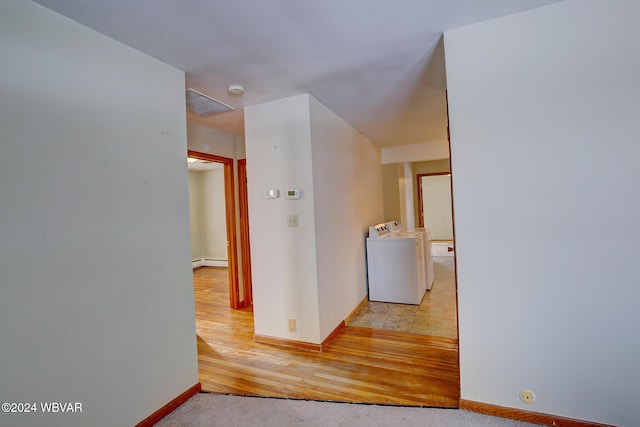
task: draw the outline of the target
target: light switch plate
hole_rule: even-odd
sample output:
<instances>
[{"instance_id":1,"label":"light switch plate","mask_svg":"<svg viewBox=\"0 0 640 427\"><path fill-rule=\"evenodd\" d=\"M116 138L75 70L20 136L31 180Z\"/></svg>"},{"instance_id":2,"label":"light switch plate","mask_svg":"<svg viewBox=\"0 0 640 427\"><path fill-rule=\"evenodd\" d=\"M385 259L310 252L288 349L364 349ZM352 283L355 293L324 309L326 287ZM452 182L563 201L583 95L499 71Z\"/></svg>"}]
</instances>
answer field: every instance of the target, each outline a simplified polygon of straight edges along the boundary
<instances>
[{"instance_id":1,"label":"light switch plate","mask_svg":"<svg viewBox=\"0 0 640 427\"><path fill-rule=\"evenodd\" d=\"M265 199L274 199L278 198L280 193L278 189L268 189L264 191L264 195Z\"/></svg>"}]
</instances>

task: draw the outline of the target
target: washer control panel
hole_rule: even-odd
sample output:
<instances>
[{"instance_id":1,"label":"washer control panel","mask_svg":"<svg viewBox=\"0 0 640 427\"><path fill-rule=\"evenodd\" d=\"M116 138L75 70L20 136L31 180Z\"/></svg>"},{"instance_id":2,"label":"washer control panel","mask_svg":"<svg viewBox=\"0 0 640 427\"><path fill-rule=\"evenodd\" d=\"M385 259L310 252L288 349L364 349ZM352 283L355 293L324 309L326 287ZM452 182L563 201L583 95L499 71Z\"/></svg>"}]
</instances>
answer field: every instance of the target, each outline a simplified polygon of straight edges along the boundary
<instances>
[{"instance_id":1,"label":"washer control panel","mask_svg":"<svg viewBox=\"0 0 640 427\"><path fill-rule=\"evenodd\" d=\"M390 231L388 227L387 223L383 223L375 225L369 227L369 238L378 238L383 236L389 233Z\"/></svg>"}]
</instances>

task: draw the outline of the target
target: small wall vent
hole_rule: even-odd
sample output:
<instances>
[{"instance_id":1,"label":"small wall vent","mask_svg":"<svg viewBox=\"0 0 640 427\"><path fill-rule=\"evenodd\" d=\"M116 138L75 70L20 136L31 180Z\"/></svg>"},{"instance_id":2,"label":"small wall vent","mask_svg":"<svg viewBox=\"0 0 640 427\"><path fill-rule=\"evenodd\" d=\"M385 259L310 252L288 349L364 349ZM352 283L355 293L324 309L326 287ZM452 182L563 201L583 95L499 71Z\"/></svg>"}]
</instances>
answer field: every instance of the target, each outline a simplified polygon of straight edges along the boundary
<instances>
[{"instance_id":1,"label":"small wall vent","mask_svg":"<svg viewBox=\"0 0 640 427\"><path fill-rule=\"evenodd\" d=\"M188 110L201 116L207 116L233 110L233 108L228 105L216 100L193 89L188 88L186 92L186 105Z\"/></svg>"}]
</instances>

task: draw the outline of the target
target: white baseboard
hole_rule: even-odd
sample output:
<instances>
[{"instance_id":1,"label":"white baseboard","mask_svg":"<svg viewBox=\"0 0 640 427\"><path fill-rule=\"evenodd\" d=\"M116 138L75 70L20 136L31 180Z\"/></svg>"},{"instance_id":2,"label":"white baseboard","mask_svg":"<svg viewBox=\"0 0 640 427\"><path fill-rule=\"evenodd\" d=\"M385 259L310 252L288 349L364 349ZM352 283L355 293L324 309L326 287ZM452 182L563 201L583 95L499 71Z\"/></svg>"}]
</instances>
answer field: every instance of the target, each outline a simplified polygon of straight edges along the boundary
<instances>
[{"instance_id":1,"label":"white baseboard","mask_svg":"<svg viewBox=\"0 0 640 427\"><path fill-rule=\"evenodd\" d=\"M220 267L228 267L228 260L224 259L206 258L203 259L203 266Z\"/></svg>"},{"instance_id":2,"label":"white baseboard","mask_svg":"<svg viewBox=\"0 0 640 427\"><path fill-rule=\"evenodd\" d=\"M192 260L192 268L196 268L204 266L217 267L228 267L228 260L223 259L207 258L198 259Z\"/></svg>"}]
</instances>

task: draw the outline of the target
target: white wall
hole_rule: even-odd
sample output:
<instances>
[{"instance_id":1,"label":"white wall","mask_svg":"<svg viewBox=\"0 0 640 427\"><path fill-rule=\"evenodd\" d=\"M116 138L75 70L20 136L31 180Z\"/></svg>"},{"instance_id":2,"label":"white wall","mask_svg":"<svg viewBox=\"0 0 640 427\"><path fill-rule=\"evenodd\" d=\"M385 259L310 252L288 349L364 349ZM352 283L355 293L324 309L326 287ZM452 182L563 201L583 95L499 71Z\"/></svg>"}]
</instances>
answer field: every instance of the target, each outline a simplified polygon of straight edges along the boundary
<instances>
[{"instance_id":1,"label":"white wall","mask_svg":"<svg viewBox=\"0 0 640 427\"><path fill-rule=\"evenodd\" d=\"M189 124L187 127L188 145L189 150L235 159L242 157L237 157L238 150L236 137L226 133L196 125Z\"/></svg>"},{"instance_id":2,"label":"white wall","mask_svg":"<svg viewBox=\"0 0 640 427\"><path fill-rule=\"evenodd\" d=\"M201 259L205 257L205 252L203 247L202 228L202 210L201 206L202 202L202 197L200 173L195 171L188 171L189 200L190 224L191 235L192 260Z\"/></svg>"},{"instance_id":3,"label":"white wall","mask_svg":"<svg viewBox=\"0 0 640 427\"><path fill-rule=\"evenodd\" d=\"M432 240L453 240L453 234L452 216L451 201L451 188L449 175L436 175L434 176L425 176L421 177L422 200L422 209L424 217L424 225L430 229Z\"/></svg>"},{"instance_id":4,"label":"white wall","mask_svg":"<svg viewBox=\"0 0 640 427\"><path fill-rule=\"evenodd\" d=\"M449 158L449 150L448 141L435 141L416 144L405 145L385 147L381 149L381 159L383 164L426 161L430 161Z\"/></svg>"},{"instance_id":5,"label":"white wall","mask_svg":"<svg viewBox=\"0 0 640 427\"><path fill-rule=\"evenodd\" d=\"M640 339L635 326L640 324L637 249L640 233L640 200L637 196L640 118L640 28L637 24L640 3L634 0L573 0L445 33L445 42L451 128L459 300L461 389L463 399L623 426L640 425L639 386ZM518 392L529 387L538 395L535 403L528 405L519 401Z\"/></svg>"},{"instance_id":6,"label":"white wall","mask_svg":"<svg viewBox=\"0 0 640 427\"><path fill-rule=\"evenodd\" d=\"M228 260L226 226L226 218L224 184L224 170L221 164L219 168L201 171L189 170L189 187L192 246L192 259L210 258L223 261Z\"/></svg>"},{"instance_id":7,"label":"white wall","mask_svg":"<svg viewBox=\"0 0 640 427\"><path fill-rule=\"evenodd\" d=\"M183 73L27 0L0 3L0 234L0 402L83 402L82 414L0 414L0 425L23 426L129 426L137 423L198 382L190 255Z\"/></svg>"},{"instance_id":8,"label":"white wall","mask_svg":"<svg viewBox=\"0 0 640 427\"><path fill-rule=\"evenodd\" d=\"M380 150L345 122L308 94L304 94L250 107L245 109L245 134L249 184L248 188L255 326L257 334L315 343L319 343L338 326L366 295L366 278L364 242L368 225L383 221L382 188ZM283 193L289 188L300 188L305 193L300 200L264 199L263 191L274 187ZM288 214L298 214L299 228L287 227ZM289 333L287 319L297 319L298 333Z\"/></svg>"},{"instance_id":9,"label":"white wall","mask_svg":"<svg viewBox=\"0 0 640 427\"><path fill-rule=\"evenodd\" d=\"M202 198L202 219L205 257L223 260L228 260L227 247L226 220L224 185L224 169L221 167L212 170L200 172L202 180L201 196Z\"/></svg>"},{"instance_id":10,"label":"white wall","mask_svg":"<svg viewBox=\"0 0 640 427\"><path fill-rule=\"evenodd\" d=\"M255 334L316 343L321 343L318 306L318 279L316 259L316 245L309 95L305 94L245 108L245 141L247 160L248 191ZM300 200L286 200L282 194L289 188L299 188L305 193ZM264 199L263 192L267 189L279 189L282 195L277 199ZM287 216L295 213L299 218L299 227L287 227ZM297 319L297 333L288 332L288 319Z\"/></svg>"},{"instance_id":11,"label":"white wall","mask_svg":"<svg viewBox=\"0 0 640 427\"><path fill-rule=\"evenodd\" d=\"M319 297L321 338L326 338L351 312L367 295L366 278L365 239L369 225L383 221L382 180L380 149L330 110L311 96L310 101L312 154Z\"/></svg>"}]
</instances>

